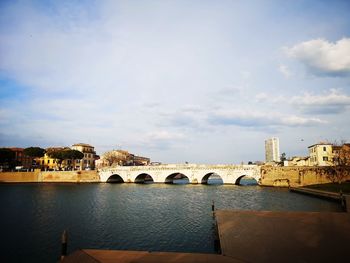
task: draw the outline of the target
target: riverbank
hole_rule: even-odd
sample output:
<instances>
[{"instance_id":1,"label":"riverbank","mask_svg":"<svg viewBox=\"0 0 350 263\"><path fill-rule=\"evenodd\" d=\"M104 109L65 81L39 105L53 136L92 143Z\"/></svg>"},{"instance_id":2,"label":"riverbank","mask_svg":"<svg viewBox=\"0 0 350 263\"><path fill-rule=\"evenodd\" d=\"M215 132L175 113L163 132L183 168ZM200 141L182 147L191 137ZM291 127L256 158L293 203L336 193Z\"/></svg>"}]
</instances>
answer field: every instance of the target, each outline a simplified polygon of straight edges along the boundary
<instances>
[{"instance_id":1,"label":"riverbank","mask_svg":"<svg viewBox=\"0 0 350 263\"><path fill-rule=\"evenodd\" d=\"M299 188L291 187L288 189L292 192L312 196L318 198L325 199L333 201L340 203L341 206L343 210L348 212L349 214L350 212L350 195L346 193L345 194L341 191L338 192L334 191L335 190L339 188L340 187L335 187L331 184L330 183L331 187L326 187L328 186L315 188L309 187L297 187ZM328 189L332 189L333 191L329 191L319 190L319 188L330 190Z\"/></svg>"},{"instance_id":2,"label":"riverbank","mask_svg":"<svg viewBox=\"0 0 350 263\"><path fill-rule=\"evenodd\" d=\"M264 186L285 187L301 187L319 184L328 184L335 180L334 175L330 174L326 167L318 166L288 166L284 167L280 166L261 166L261 179L260 184ZM350 179L350 175L341 179L344 182ZM346 167L346 169L350 170L350 166Z\"/></svg>"},{"instance_id":3,"label":"riverbank","mask_svg":"<svg viewBox=\"0 0 350 263\"><path fill-rule=\"evenodd\" d=\"M350 182L348 181L349 182L344 182L340 184L338 183L317 184L315 185L308 185L306 188L331 192L338 193L342 192L344 194L350 194Z\"/></svg>"}]
</instances>

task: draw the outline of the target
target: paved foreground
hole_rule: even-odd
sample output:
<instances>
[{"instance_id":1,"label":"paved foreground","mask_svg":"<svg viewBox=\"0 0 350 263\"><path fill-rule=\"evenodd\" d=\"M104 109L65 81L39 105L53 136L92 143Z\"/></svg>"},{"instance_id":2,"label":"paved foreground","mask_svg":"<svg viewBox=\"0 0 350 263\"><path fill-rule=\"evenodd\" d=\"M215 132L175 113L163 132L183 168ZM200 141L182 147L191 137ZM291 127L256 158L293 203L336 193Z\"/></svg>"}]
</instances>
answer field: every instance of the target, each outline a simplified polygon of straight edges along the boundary
<instances>
[{"instance_id":1,"label":"paved foreground","mask_svg":"<svg viewBox=\"0 0 350 263\"><path fill-rule=\"evenodd\" d=\"M216 254L183 253L169 252L152 252L140 251L106 250L101 250L86 249L82 250L76 251L67 257L62 261L65 263L75 263L79 262L90 263L94 263L98 262L105 263L129 263L133 262L137 263L172 262L190 263L194 262L199 263L206 263L210 262L221 263L239 263L243 262L232 258Z\"/></svg>"},{"instance_id":2,"label":"paved foreground","mask_svg":"<svg viewBox=\"0 0 350 263\"><path fill-rule=\"evenodd\" d=\"M85 249L76 251L65 258L62 262L84 262L88 263L99 262L105 263L116 262L124 263L131 262L218 262L337 262L349 262L348 250L350 243L350 213L312 212L283 212L261 211L239 211L219 210L215 211L222 254L179 253L173 252L159 252Z\"/></svg>"},{"instance_id":3,"label":"paved foreground","mask_svg":"<svg viewBox=\"0 0 350 263\"><path fill-rule=\"evenodd\" d=\"M221 210L215 212L217 221L222 253L224 256L233 257L250 262L348 262L349 258L348 250L350 243L350 213L312 212L283 212L261 211L229 211Z\"/></svg>"}]
</instances>

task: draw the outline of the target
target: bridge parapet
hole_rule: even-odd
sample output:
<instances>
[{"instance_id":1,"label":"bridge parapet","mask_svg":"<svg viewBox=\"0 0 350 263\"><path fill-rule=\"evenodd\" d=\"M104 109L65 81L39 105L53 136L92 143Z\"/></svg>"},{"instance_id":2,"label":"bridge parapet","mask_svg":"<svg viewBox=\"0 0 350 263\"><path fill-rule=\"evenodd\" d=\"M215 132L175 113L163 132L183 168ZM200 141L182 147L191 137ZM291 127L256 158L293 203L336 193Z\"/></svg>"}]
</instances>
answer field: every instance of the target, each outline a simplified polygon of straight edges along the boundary
<instances>
[{"instance_id":1,"label":"bridge parapet","mask_svg":"<svg viewBox=\"0 0 350 263\"><path fill-rule=\"evenodd\" d=\"M144 166L119 166L102 168L99 171L101 182L105 182L113 175L119 175L124 182L135 182L140 175L147 175L151 176L154 182L164 183L169 181L169 176L176 174L182 174L187 177L191 183L206 183L206 181L211 174L218 174L222 179L224 184L234 184L244 176L253 177L259 184L260 180L260 167L255 165L233 165L219 164L215 165L193 164L168 164L166 165Z\"/></svg>"}]
</instances>

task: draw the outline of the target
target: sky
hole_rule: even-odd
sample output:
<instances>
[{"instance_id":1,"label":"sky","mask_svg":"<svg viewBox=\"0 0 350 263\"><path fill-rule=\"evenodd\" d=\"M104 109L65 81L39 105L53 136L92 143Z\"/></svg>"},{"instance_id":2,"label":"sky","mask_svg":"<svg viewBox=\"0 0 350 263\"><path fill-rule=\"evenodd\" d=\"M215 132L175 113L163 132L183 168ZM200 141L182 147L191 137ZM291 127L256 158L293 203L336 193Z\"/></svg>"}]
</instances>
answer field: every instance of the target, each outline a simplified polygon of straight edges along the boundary
<instances>
[{"instance_id":1,"label":"sky","mask_svg":"<svg viewBox=\"0 0 350 263\"><path fill-rule=\"evenodd\" d=\"M337 142L350 140L350 1L299 0L291 1L256 0L248 1L195 1L191 0L181 1L135 1L83 1L31 1L1 0L0 5L0 147L59 146L70 146L75 143L88 143L94 146L98 154L114 149L121 149L165 163L236 163L264 160L264 140L273 136L280 138L280 151L286 153L287 157L307 155L307 146L323 141Z\"/></svg>"}]
</instances>

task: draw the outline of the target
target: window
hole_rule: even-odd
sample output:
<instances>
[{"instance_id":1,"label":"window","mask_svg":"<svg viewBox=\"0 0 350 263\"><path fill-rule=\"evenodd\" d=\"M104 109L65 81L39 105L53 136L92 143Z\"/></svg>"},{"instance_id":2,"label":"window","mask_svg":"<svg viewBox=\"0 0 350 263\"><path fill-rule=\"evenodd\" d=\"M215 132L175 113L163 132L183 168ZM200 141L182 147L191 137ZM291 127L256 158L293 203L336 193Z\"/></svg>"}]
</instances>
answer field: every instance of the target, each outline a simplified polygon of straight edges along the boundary
<instances>
[{"instance_id":1,"label":"window","mask_svg":"<svg viewBox=\"0 0 350 263\"><path fill-rule=\"evenodd\" d=\"M47 160L47 164L50 164L50 160Z\"/></svg>"},{"instance_id":2,"label":"window","mask_svg":"<svg viewBox=\"0 0 350 263\"><path fill-rule=\"evenodd\" d=\"M326 156L324 156L323 159L323 161L328 161L328 157Z\"/></svg>"},{"instance_id":3,"label":"window","mask_svg":"<svg viewBox=\"0 0 350 263\"><path fill-rule=\"evenodd\" d=\"M323 151L326 151L326 147L323 147Z\"/></svg>"}]
</instances>

